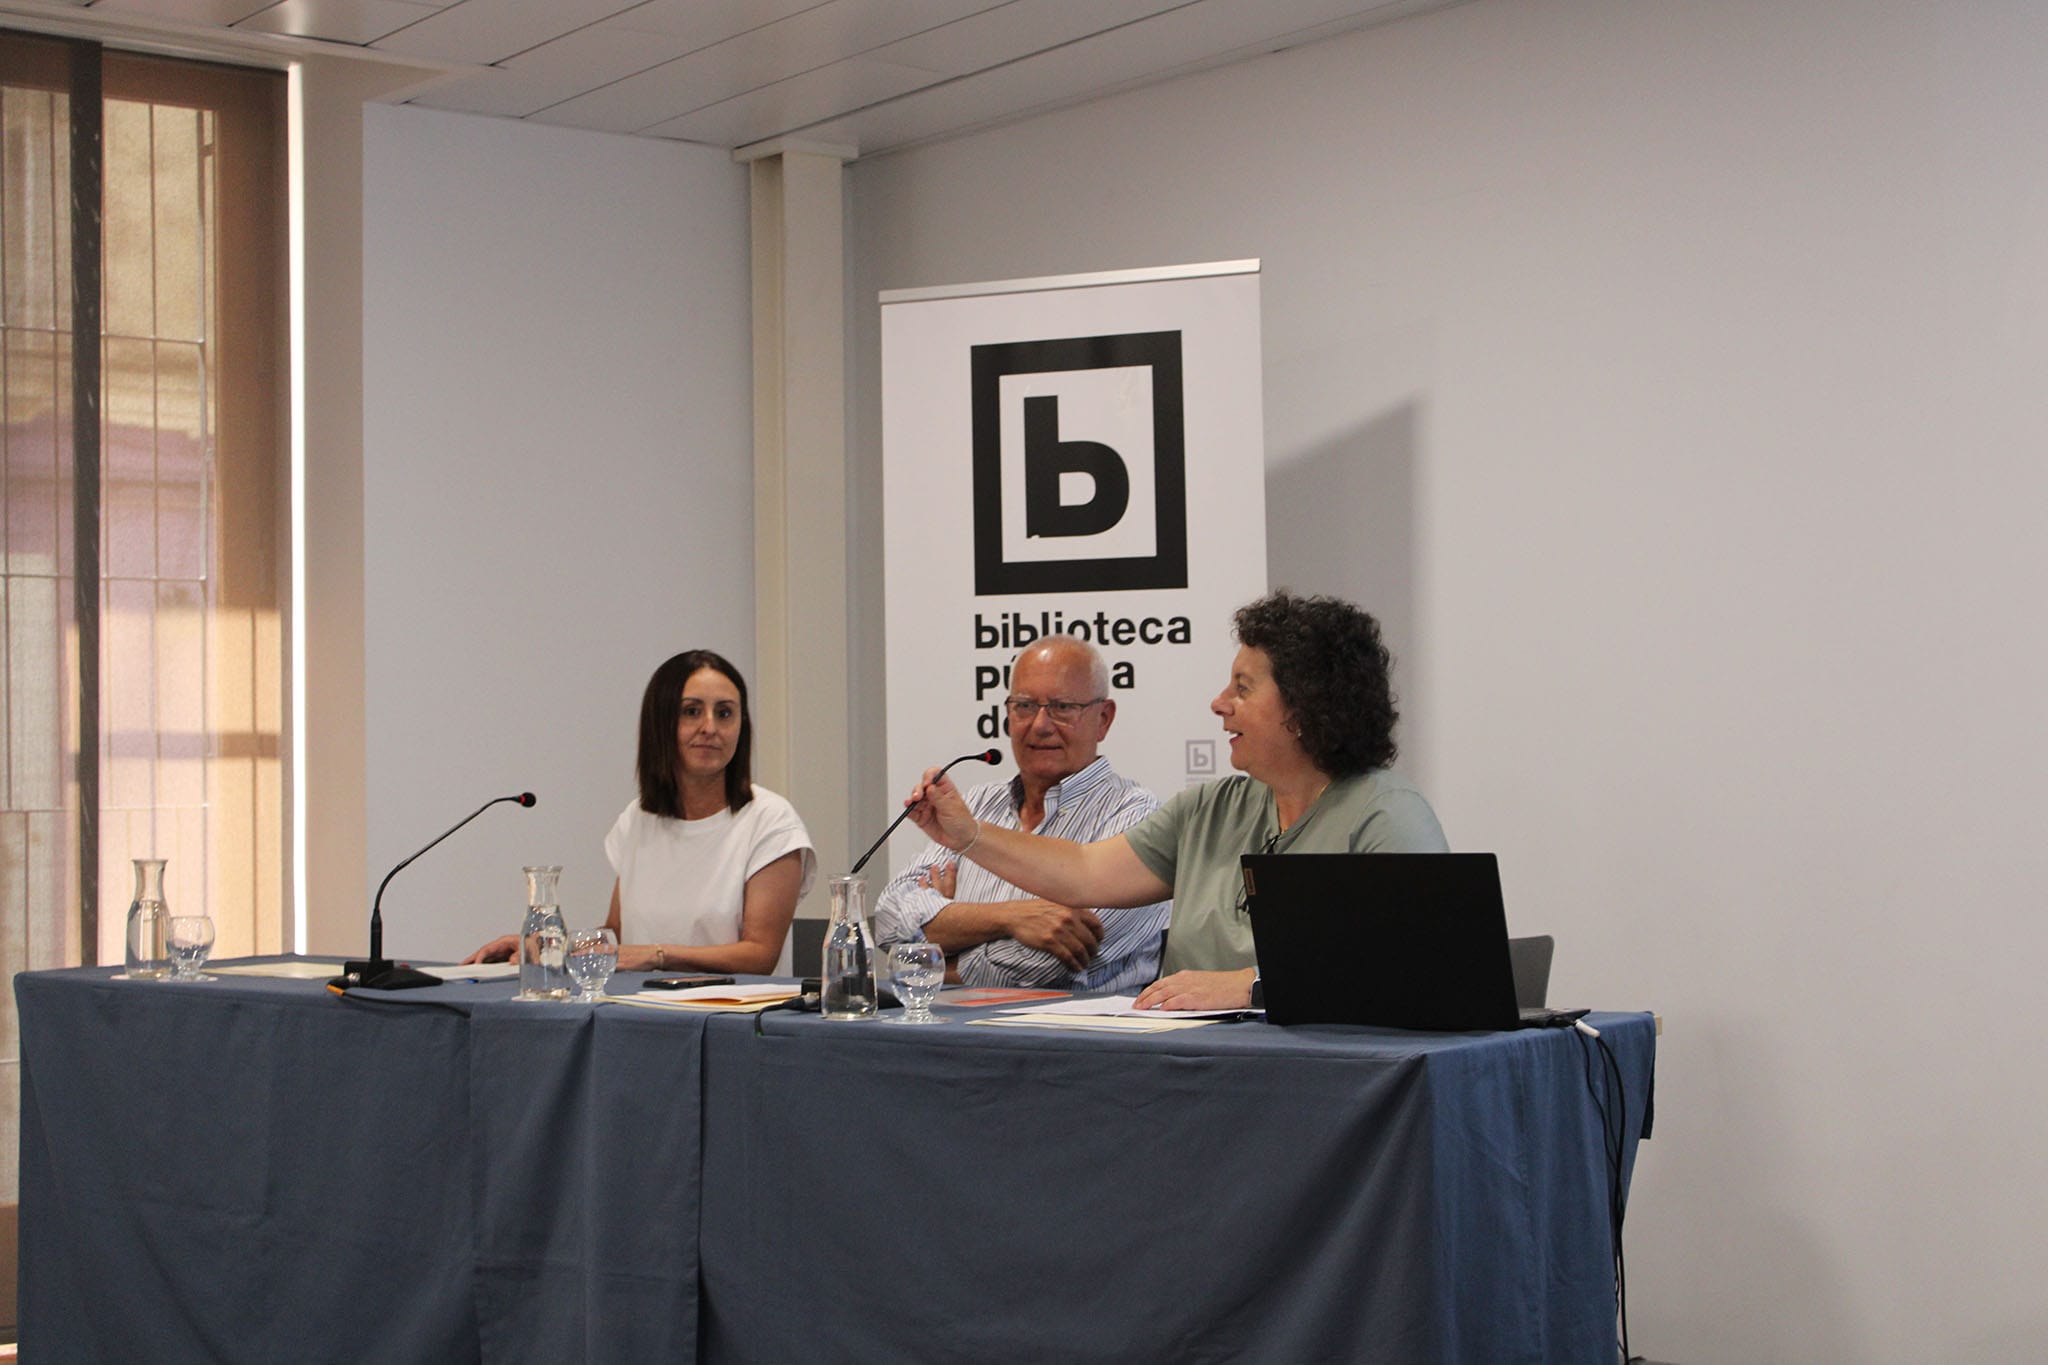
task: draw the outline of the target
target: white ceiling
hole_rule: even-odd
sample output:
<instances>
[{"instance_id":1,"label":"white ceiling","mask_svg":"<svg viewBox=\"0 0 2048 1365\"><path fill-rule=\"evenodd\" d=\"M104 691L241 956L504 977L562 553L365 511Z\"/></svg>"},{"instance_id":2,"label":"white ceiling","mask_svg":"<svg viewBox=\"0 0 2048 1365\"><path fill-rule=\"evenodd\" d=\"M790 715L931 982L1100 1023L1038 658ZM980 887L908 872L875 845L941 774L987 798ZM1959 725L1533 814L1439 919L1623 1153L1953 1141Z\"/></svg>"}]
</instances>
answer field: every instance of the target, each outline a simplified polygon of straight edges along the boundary
<instances>
[{"instance_id":1,"label":"white ceiling","mask_svg":"<svg viewBox=\"0 0 2048 1365\"><path fill-rule=\"evenodd\" d=\"M242 39L280 51L280 40L344 45L423 65L423 83L399 97L420 106L735 148L776 139L839 145L869 156L1455 3L1459 0L636 0L69 0L15 0L0 12L68 18L67 28L86 34Z\"/></svg>"}]
</instances>

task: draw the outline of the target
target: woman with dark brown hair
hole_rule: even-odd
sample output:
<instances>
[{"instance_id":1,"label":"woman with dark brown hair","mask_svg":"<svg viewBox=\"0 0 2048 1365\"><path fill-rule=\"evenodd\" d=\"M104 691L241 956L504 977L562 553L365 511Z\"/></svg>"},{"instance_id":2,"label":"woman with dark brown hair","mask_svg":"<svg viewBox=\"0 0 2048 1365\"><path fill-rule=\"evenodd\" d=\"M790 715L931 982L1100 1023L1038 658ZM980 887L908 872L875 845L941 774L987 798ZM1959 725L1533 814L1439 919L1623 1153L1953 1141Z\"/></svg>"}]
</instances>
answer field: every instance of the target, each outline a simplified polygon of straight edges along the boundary
<instances>
[{"instance_id":1,"label":"woman with dark brown hair","mask_svg":"<svg viewBox=\"0 0 2048 1365\"><path fill-rule=\"evenodd\" d=\"M607 923L620 937L619 970L690 970L768 974L787 970L786 943L795 907L815 875L815 853L803 822L785 798L751 782L751 722L744 679L730 662L708 650L673 655L656 670L642 697L637 766L640 798L619 815L604 844L617 876ZM466 961L509 960L517 938L507 935L486 945Z\"/></svg>"}]
</instances>

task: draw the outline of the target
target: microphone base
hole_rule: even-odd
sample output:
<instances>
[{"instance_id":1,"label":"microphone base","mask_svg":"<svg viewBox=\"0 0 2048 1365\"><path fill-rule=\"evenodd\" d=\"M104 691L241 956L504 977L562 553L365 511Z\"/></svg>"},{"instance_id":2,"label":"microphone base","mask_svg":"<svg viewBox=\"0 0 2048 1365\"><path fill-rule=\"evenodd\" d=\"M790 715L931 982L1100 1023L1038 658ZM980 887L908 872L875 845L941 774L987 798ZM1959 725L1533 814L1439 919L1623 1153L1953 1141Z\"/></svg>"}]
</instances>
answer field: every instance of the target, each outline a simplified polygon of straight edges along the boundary
<instances>
[{"instance_id":1,"label":"microphone base","mask_svg":"<svg viewBox=\"0 0 2048 1365\"><path fill-rule=\"evenodd\" d=\"M343 989L358 987L381 990L401 990L444 984L442 979L387 959L374 959L345 961L343 975L329 983Z\"/></svg>"}]
</instances>

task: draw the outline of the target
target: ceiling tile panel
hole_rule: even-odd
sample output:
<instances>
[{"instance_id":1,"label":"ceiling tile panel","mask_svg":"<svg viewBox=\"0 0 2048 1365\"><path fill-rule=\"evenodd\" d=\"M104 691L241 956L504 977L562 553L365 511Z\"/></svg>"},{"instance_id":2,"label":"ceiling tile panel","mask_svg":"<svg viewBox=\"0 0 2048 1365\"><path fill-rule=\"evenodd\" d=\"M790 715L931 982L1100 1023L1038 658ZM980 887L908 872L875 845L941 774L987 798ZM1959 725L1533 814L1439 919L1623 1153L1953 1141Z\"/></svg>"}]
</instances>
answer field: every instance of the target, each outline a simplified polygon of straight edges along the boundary
<instances>
[{"instance_id":1,"label":"ceiling tile panel","mask_svg":"<svg viewBox=\"0 0 2048 1365\"><path fill-rule=\"evenodd\" d=\"M685 51L709 46L834 2L830 0L647 0L612 19L614 25L682 40Z\"/></svg>"},{"instance_id":2,"label":"ceiling tile panel","mask_svg":"<svg viewBox=\"0 0 2048 1365\"><path fill-rule=\"evenodd\" d=\"M632 0L464 0L375 43L376 48L393 54L482 65L499 62L633 7Z\"/></svg>"},{"instance_id":3,"label":"ceiling tile panel","mask_svg":"<svg viewBox=\"0 0 2048 1365\"><path fill-rule=\"evenodd\" d=\"M656 66L548 110L546 121L620 132L637 132L701 108L912 35L990 5L990 0L890 0L879 5L868 0L832 0L824 4ZM623 27L623 18L599 27Z\"/></svg>"},{"instance_id":4,"label":"ceiling tile panel","mask_svg":"<svg viewBox=\"0 0 2048 1365\"><path fill-rule=\"evenodd\" d=\"M1066 105L1165 78L1426 9L1444 7L1446 0L1292 0L1281 8L1287 21L1283 30L1274 24L1275 15L1253 0L1199 0L1141 22L905 96L792 132L817 140L850 142L867 155Z\"/></svg>"},{"instance_id":5,"label":"ceiling tile panel","mask_svg":"<svg viewBox=\"0 0 2048 1365\"><path fill-rule=\"evenodd\" d=\"M519 119L562 98L563 84L518 74L499 67L482 67L456 78L436 83L409 93L405 103L441 110Z\"/></svg>"},{"instance_id":6,"label":"ceiling tile panel","mask_svg":"<svg viewBox=\"0 0 2048 1365\"><path fill-rule=\"evenodd\" d=\"M952 75L980 70L1157 14L1186 0L1100 0L1080 5L1069 0L1015 0L871 51L869 56Z\"/></svg>"},{"instance_id":7,"label":"ceiling tile panel","mask_svg":"<svg viewBox=\"0 0 2048 1365\"><path fill-rule=\"evenodd\" d=\"M646 129L647 135L732 147L755 142L928 85L933 77L924 70L859 58L830 64L791 79L764 86Z\"/></svg>"},{"instance_id":8,"label":"ceiling tile panel","mask_svg":"<svg viewBox=\"0 0 2048 1365\"><path fill-rule=\"evenodd\" d=\"M108 0L94 7L111 15L143 15L186 23L213 26L230 26L272 5L276 0ZM85 4L90 0L72 0L72 3Z\"/></svg>"},{"instance_id":9,"label":"ceiling tile panel","mask_svg":"<svg viewBox=\"0 0 2048 1365\"><path fill-rule=\"evenodd\" d=\"M413 3L408 0L284 0L239 22L237 28L364 46L435 14L443 7L439 4Z\"/></svg>"},{"instance_id":10,"label":"ceiling tile panel","mask_svg":"<svg viewBox=\"0 0 2048 1365\"><path fill-rule=\"evenodd\" d=\"M1010 0L828 0L755 31L770 37L789 60L802 62L806 68L834 59L859 55L877 46L1000 7Z\"/></svg>"},{"instance_id":11,"label":"ceiling tile panel","mask_svg":"<svg viewBox=\"0 0 2048 1365\"><path fill-rule=\"evenodd\" d=\"M477 76L435 87L414 96L411 102L433 107L523 117L562 103L585 91L612 83L670 55L647 35L597 27L590 27L506 61ZM490 86L490 94L469 92L467 85Z\"/></svg>"}]
</instances>

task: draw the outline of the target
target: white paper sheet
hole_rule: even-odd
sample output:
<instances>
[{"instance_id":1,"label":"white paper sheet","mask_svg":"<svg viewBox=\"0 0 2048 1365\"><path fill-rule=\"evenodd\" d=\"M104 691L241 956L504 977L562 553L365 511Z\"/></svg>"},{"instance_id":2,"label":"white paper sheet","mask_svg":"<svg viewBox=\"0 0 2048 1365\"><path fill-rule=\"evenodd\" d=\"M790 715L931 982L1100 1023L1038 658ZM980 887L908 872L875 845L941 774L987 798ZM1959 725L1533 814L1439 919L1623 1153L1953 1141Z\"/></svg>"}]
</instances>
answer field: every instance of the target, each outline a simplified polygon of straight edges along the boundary
<instances>
[{"instance_id":1,"label":"white paper sheet","mask_svg":"<svg viewBox=\"0 0 2048 1365\"><path fill-rule=\"evenodd\" d=\"M1242 1008L1182 1011L1151 1009L1139 1010L1134 1008L1136 994L1126 995L1087 996L1032 1007L1027 1010L1006 1012L1005 1017L1020 1014L1039 1016L1128 1017L1143 1019L1180 1019L1207 1020L1235 1018L1252 1012Z\"/></svg>"},{"instance_id":2,"label":"white paper sheet","mask_svg":"<svg viewBox=\"0 0 2048 1365\"><path fill-rule=\"evenodd\" d=\"M1042 1028L1124 1033L1148 1033L1207 1026L1217 1021L1212 1019L1157 1017L1160 1012L1146 1011L1128 1015L1112 1016L1099 1015L1018 1013L969 1021L973 1025Z\"/></svg>"},{"instance_id":3,"label":"white paper sheet","mask_svg":"<svg viewBox=\"0 0 2048 1365\"><path fill-rule=\"evenodd\" d=\"M520 968L517 962L509 961L500 963L470 964L462 966L424 966L420 968L447 981L490 981L517 978Z\"/></svg>"},{"instance_id":4,"label":"white paper sheet","mask_svg":"<svg viewBox=\"0 0 2048 1365\"><path fill-rule=\"evenodd\" d=\"M269 963L208 964L206 970L211 974L310 980L324 980L342 974L343 962L282 961Z\"/></svg>"},{"instance_id":5,"label":"white paper sheet","mask_svg":"<svg viewBox=\"0 0 2048 1365\"><path fill-rule=\"evenodd\" d=\"M608 1003L690 1011L756 1011L792 998L800 993L799 987L789 984L761 983L757 984L706 986L673 991L643 991L633 994L607 997Z\"/></svg>"}]
</instances>

